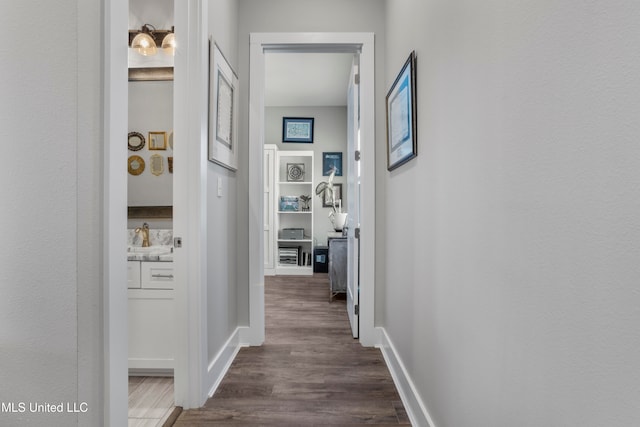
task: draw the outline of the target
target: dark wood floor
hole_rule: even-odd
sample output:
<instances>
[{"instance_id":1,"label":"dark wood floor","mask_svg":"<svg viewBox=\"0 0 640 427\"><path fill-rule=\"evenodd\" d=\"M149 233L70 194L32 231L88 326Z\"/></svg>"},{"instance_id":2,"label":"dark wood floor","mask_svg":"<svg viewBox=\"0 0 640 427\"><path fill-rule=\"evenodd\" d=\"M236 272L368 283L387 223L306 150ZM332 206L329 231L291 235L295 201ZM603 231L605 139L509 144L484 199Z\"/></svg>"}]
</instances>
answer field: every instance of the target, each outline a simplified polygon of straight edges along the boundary
<instances>
[{"instance_id":1,"label":"dark wood floor","mask_svg":"<svg viewBox=\"0 0 640 427\"><path fill-rule=\"evenodd\" d=\"M364 348L351 336L344 298L329 303L328 280L326 274L317 274L312 277L269 277L265 279L266 340L264 346L241 349L214 396L200 409L184 411L174 425L184 427L237 425L248 426L321 426L326 425L355 426L368 424L383 425L410 425L402 404L380 351L373 348Z\"/></svg>"}]
</instances>

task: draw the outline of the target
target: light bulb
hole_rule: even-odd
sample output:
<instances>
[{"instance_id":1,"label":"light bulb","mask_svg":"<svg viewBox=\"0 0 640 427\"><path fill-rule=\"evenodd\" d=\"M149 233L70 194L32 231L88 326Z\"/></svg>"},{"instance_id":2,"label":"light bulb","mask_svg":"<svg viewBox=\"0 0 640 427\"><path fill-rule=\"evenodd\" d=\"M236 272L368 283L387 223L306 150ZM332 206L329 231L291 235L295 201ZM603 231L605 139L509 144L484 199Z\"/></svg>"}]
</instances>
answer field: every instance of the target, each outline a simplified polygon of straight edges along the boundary
<instances>
[{"instance_id":1,"label":"light bulb","mask_svg":"<svg viewBox=\"0 0 640 427\"><path fill-rule=\"evenodd\" d=\"M168 33L164 38L162 42L162 46L161 46L165 54L174 56L175 54L176 41L175 38L175 33Z\"/></svg>"},{"instance_id":2,"label":"light bulb","mask_svg":"<svg viewBox=\"0 0 640 427\"><path fill-rule=\"evenodd\" d=\"M132 41L131 46L134 49L140 54L144 56L151 56L157 54L157 47L155 42L151 35L147 33L142 32L137 34Z\"/></svg>"}]
</instances>

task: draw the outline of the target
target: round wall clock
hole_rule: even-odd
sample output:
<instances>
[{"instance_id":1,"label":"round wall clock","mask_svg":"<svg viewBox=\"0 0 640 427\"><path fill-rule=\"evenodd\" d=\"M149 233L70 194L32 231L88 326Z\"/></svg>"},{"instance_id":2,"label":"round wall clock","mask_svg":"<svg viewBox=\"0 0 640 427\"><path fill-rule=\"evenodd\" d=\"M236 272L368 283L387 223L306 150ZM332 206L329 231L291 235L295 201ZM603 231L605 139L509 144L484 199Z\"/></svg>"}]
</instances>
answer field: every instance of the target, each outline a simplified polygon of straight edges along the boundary
<instances>
[{"instance_id":1,"label":"round wall clock","mask_svg":"<svg viewBox=\"0 0 640 427\"><path fill-rule=\"evenodd\" d=\"M132 175L139 175L144 171L145 167L145 163L143 159L139 156L135 155L128 157L128 172Z\"/></svg>"},{"instance_id":2,"label":"round wall clock","mask_svg":"<svg viewBox=\"0 0 640 427\"><path fill-rule=\"evenodd\" d=\"M137 151L141 150L144 146L145 144L145 140L144 136L140 133L136 132L130 132L128 135L128 149L131 151Z\"/></svg>"}]
</instances>

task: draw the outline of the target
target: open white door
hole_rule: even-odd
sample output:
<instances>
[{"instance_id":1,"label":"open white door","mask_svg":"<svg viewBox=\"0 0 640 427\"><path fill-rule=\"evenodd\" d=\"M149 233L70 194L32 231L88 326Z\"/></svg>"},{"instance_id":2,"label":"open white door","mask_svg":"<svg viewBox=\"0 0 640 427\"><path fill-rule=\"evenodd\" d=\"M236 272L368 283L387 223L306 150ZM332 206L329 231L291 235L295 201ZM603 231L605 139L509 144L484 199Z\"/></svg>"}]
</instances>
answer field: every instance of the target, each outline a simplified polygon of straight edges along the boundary
<instances>
[{"instance_id":1,"label":"open white door","mask_svg":"<svg viewBox=\"0 0 640 427\"><path fill-rule=\"evenodd\" d=\"M359 303L360 249L359 245L360 221L360 189L361 179L359 158L360 154L359 86L358 57L356 53L352 66L348 89L348 105L347 109L348 119L347 179L348 245L347 295L347 309L354 339L359 337Z\"/></svg>"}]
</instances>

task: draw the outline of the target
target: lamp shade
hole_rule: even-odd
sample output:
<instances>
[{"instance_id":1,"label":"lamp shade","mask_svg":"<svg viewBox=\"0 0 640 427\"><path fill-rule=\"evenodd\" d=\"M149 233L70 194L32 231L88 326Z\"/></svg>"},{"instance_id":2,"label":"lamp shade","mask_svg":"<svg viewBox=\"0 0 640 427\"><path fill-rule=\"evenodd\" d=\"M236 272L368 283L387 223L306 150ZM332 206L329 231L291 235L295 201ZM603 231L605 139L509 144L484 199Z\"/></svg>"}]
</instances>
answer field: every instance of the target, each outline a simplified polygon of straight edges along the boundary
<instances>
[{"instance_id":1,"label":"lamp shade","mask_svg":"<svg viewBox=\"0 0 640 427\"><path fill-rule=\"evenodd\" d=\"M175 55L175 50L176 44L175 33L169 32L164 38L161 46L163 50L164 53L168 55Z\"/></svg>"},{"instance_id":2,"label":"lamp shade","mask_svg":"<svg viewBox=\"0 0 640 427\"><path fill-rule=\"evenodd\" d=\"M144 56L151 56L157 54L157 47L155 41L151 35L145 32L141 32L134 37L130 46L134 49L140 54Z\"/></svg>"}]
</instances>

